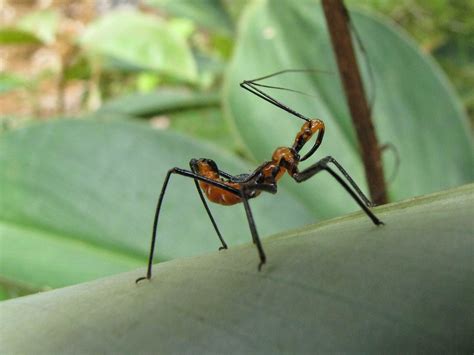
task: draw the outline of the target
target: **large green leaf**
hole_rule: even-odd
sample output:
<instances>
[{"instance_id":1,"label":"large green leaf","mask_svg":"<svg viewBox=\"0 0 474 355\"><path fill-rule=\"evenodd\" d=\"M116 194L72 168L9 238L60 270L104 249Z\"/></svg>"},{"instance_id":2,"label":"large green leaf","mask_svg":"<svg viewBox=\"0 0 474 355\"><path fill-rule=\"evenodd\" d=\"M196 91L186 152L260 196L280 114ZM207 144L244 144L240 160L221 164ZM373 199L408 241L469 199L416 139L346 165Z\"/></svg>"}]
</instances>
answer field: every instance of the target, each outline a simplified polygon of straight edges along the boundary
<instances>
[{"instance_id":1,"label":"large green leaf","mask_svg":"<svg viewBox=\"0 0 474 355\"><path fill-rule=\"evenodd\" d=\"M190 159L204 157L215 159L221 168L235 174L247 172L253 169L238 159L211 146L188 137L164 131L155 131L143 124L121 121L85 121L63 120L6 132L0 136L0 276L39 287L57 287L116 273L144 264L149 246L155 204L167 171L174 166L187 168ZM175 176L170 181L159 226L157 249L157 261L217 249L219 243L191 179ZM252 203L258 228L262 236L309 222L312 218L307 209L282 189L277 197L266 195ZM230 207L210 206L223 235L230 246L249 240L250 236L243 207L239 206Z\"/></svg>"},{"instance_id":2,"label":"large green leaf","mask_svg":"<svg viewBox=\"0 0 474 355\"><path fill-rule=\"evenodd\" d=\"M187 110L202 107L215 107L220 105L219 96L215 93L204 93L173 89L160 89L159 91L143 94L132 94L115 98L107 102L99 109L98 113L118 113L122 115L126 115L138 117L151 117L171 111Z\"/></svg>"},{"instance_id":3,"label":"large green leaf","mask_svg":"<svg viewBox=\"0 0 474 355\"><path fill-rule=\"evenodd\" d=\"M223 149L234 151L240 149L240 145L236 142L235 137L230 131L229 125L223 118L219 96L214 93L206 93L187 91L172 89L161 89L155 92L144 94L135 94L127 95L113 99L107 102L99 109L98 114L111 116L118 115L118 117L125 115L129 116L150 118L155 117L166 121L170 128L196 137L212 141L214 144L218 144Z\"/></svg>"},{"instance_id":4,"label":"large green leaf","mask_svg":"<svg viewBox=\"0 0 474 355\"><path fill-rule=\"evenodd\" d=\"M364 175L355 136L340 84L321 7L315 1L293 1L268 0L257 2L249 8L242 20L233 60L228 72L225 99L226 107L241 136L256 160L267 160L276 147L291 145L302 121L239 88L239 82L285 69L310 68L329 71L334 74L292 73L272 78L263 83L299 90L314 96L309 97L289 92L267 89L276 98L304 115L321 118L326 124L325 140L312 162L327 155L332 155L344 166L359 184L364 185ZM352 18L368 55L368 60L375 79L374 86L367 80L369 96L375 99L373 118L381 144L391 142L399 152L401 163L396 179L389 187L390 197L395 200L435 191L472 181L474 177L472 140L469 136L466 118L459 103L446 79L430 58L420 52L406 35L384 20L367 14L353 13ZM290 187L319 217L326 217L357 208L355 204L348 205L344 193L329 176L319 176L301 186L294 184ZM394 170L394 160L390 152L386 152L384 165L388 176ZM364 58L359 54L359 63L366 64Z\"/></svg>"},{"instance_id":5,"label":"large green leaf","mask_svg":"<svg viewBox=\"0 0 474 355\"><path fill-rule=\"evenodd\" d=\"M90 52L122 61L141 69L153 70L161 72L183 80L194 81L197 75L195 62L185 37L179 31L175 31L164 23L159 18L132 11L116 11L103 16L89 26L81 38L81 44Z\"/></svg>"},{"instance_id":6,"label":"large green leaf","mask_svg":"<svg viewBox=\"0 0 474 355\"><path fill-rule=\"evenodd\" d=\"M233 30L233 24L225 5L223 1L219 0L201 0L197 1L191 0L182 0L178 1L170 0L147 0L146 2L150 5L166 11L177 16L187 17L204 27L211 30L220 31L224 33L231 33Z\"/></svg>"},{"instance_id":7,"label":"large green leaf","mask_svg":"<svg viewBox=\"0 0 474 355\"><path fill-rule=\"evenodd\" d=\"M241 143L237 141L235 135L233 135L227 122L224 120L221 108L213 107L205 108L179 111L171 113L164 117L169 117L169 127L176 131L191 135L191 136L206 140L218 145L220 150L234 152L242 152Z\"/></svg>"},{"instance_id":8,"label":"large green leaf","mask_svg":"<svg viewBox=\"0 0 474 355\"><path fill-rule=\"evenodd\" d=\"M222 252L158 264L151 282L133 283L136 277L143 275L144 269L84 284L0 303L2 351L6 353L46 354L67 353L158 353L173 354L196 353L238 354L317 353L471 353L473 348L474 308L472 297L474 285L472 218L474 184L451 191L375 209L387 225L376 228L360 213L270 238L264 241L269 263L258 273L255 248L251 244Z\"/></svg>"}]
</instances>

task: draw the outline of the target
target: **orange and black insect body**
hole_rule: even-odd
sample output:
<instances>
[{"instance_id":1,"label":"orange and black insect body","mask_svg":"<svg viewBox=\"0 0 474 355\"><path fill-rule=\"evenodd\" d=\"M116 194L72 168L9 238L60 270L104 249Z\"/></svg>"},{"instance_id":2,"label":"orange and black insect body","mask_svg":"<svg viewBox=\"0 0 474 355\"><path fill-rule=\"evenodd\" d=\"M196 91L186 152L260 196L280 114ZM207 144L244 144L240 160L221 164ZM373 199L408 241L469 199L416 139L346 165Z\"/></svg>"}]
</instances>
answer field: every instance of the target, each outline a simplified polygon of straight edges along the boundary
<instances>
[{"instance_id":1,"label":"orange and black insect body","mask_svg":"<svg viewBox=\"0 0 474 355\"><path fill-rule=\"evenodd\" d=\"M156 235L159 216L165 192L171 175L176 174L189 177L193 179L200 197L222 245L219 249L227 249L227 246L220 232L208 206L206 200L226 206L242 203L245 209L253 241L257 248L260 260L258 267L259 271L266 260L250 207L249 200L260 195L262 191L274 194L277 192L277 182L286 172L298 183L305 181L322 171L326 171L336 179L358 204L375 225L383 224L372 212L369 208L372 205L343 167L336 160L330 156L325 157L302 171L298 170L298 164L312 156L321 144L324 134L325 127L323 121L316 119L310 119L279 102L257 87L278 88L261 84L256 82L264 79L293 70L286 70L256 79L242 82L241 87L293 115L305 121L297 135L292 147L280 147L275 150L270 161L265 162L249 174L243 174L235 176L219 170L217 165L212 159L191 159L190 164L190 170L178 168L173 168L168 171L158 201L156 209L148 265L147 275L136 280L136 282L151 278ZM299 154L301 150L316 134L315 142L309 151L301 158ZM330 164L334 165L338 171L333 170Z\"/></svg>"}]
</instances>

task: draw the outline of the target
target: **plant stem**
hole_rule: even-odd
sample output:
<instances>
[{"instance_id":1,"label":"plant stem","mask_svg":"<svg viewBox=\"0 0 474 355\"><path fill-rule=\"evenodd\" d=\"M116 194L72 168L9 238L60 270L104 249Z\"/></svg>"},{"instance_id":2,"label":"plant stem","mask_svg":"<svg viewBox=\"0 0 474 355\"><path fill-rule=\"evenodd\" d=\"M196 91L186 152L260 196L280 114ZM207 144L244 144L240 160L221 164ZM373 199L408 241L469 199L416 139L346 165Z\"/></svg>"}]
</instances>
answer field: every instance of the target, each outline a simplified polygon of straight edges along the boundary
<instances>
[{"instance_id":1,"label":"plant stem","mask_svg":"<svg viewBox=\"0 0 474 355\"><path fill-rule=\"evenodd\" d=\"M362 80L358 68L349 28L348 24L350 20L348 12L344 5L342 0L322 0L324 12L337 62L340 75L353 122L355 127L359 143L367 181L371 198L375 204L382 204L387 203L387 196L383 169L381 159L381 152L370 115L370 110L365 95Z\"/></svg>"}]
</instances>

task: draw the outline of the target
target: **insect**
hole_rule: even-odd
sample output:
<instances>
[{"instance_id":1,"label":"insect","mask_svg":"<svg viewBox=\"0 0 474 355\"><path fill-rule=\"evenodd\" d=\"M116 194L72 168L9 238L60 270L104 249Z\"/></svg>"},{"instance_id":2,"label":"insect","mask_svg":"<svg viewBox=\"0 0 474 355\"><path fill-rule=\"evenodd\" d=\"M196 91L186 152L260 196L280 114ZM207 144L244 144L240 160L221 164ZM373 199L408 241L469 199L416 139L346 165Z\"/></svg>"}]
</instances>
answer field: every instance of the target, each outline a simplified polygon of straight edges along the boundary
<instances>
[{"instance_id":1,"label":"insect","mask_svg":"<svg viewBox=\"0 0 474 355\"><path fill-rule=\"evenodd\" d=\"M258 87L277 88L257 82L280 74L303 70L285 70L255 79L243 81L240 86L264 100L305 121L300 130L296 135L293 145L289 147L280 147L275 150L270 161L266 161L249 174L232 175L221 170L213 160L204 158L190 160L190 171L176 167L168 170L156 207L147 272L146 276L138 278L136 282L147 279L151 279L153 259L159 217L164 196L169 182L172 175L180 175L193 179L202 202L222 245L218 250L227 249L227 245L223 238L208 206L206 198L212 202L227 206L242 203L245 210L253 242L256 246L259 257L258 271L265 264L266 258L249 203L250 199L256 198L261 192L276 193L278 180L287 172L297 183L304 182L322 171L328 172L348 193L362 209L375 225L383 224L369 208L372 204L345 170L333 157L327 156L302 171L298 170L298 164L310 158L316 151L322 142L325 130L324 121L317 119L310 119L281 103L263 91ZM316 137L313 145L302 158L299 153L308 141L314 136Z\"/></svg>"}]
</instances>

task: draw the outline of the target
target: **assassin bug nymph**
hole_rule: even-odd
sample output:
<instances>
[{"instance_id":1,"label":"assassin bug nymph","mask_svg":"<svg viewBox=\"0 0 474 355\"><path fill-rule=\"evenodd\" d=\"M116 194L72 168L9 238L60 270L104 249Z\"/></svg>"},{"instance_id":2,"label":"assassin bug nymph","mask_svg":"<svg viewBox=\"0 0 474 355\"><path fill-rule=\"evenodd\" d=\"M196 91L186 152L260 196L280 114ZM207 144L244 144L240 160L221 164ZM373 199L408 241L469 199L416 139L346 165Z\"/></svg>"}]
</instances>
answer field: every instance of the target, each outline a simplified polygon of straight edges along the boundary
<instances>
[{"instance_id":1,"label":"assassin bug nymph","mask_svg":"<svg viewBox=\"0 0 474 355\"><path fill-rule=\"evenodd\" d=\"M204 195L212 202L223 205L231 205L242 203L245 210L253 242L257 248L260 260L258 270L265 264L266 258L256 227L249 203L249 200L256 197L263 191L275 194L277 190L277 182L286 171L298 184L305 181L322 171L328 172L350 195L376 226L384 223L377 218L369 208L372 204L345 170L335 159L330 156L325 157L302 171L298 170L298 164L312 156L321 144L324 134L325 127L323 121L316 119L310 119L297 112L278 101L257 87L284 89L258 83L258 81L288 72L304 71L306 70L284 70L256 79L243 81L240 86L266 101L305 121L297 135L292 147L280 147L275 150L270 161L265 162L249 174L231 175L218 169L217 165L212 159L190 159L190 171L176 167L168 171L158 200L154 220L152 237L147 272L146 276L138 278L136 282L151 278L154 251L158 221L163 200L171 175L175 174L188 177L194 180L198 193L222 245L219 250L228 248L220 232L208 206ZM304 156L300 157L299 153L303 147L316 134L315 143ZM338 171L333 170L332 164Z\"/></svg>"}]
</instances>

